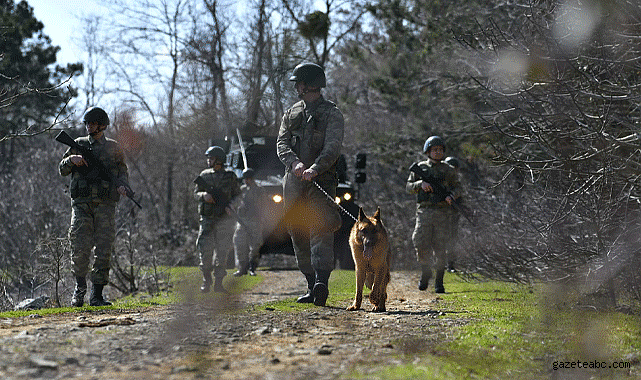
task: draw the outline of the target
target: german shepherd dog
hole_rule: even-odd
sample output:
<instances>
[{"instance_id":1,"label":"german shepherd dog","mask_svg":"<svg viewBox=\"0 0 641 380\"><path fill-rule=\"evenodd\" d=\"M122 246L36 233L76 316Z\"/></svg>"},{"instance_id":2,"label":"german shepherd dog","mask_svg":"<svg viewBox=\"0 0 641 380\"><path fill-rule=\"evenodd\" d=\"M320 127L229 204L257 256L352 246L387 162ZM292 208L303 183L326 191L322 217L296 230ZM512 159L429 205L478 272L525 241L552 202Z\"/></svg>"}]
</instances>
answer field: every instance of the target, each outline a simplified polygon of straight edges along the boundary
<instances>
[{"instance_id":1,"label":"german shepherd dog","mask_svg":"<svg viewBox=\"0 0 641 380\"><path fill-rule=\"evenodd\" d=\"M387 296L386 288L390 280L390 274L391 252L388 241L388 236L380 217L380 208L377 209L373 217L367 216L360 207L357 222L353 225L350 235L349 242L355 264L356 284L356 292L353 304L346 309L351 311L360 309L362 301L362 295L364 283L371 291L369 299L374 306L373 312L382 312L386 310L385 304Z\"/></svg>"}]
</instances>

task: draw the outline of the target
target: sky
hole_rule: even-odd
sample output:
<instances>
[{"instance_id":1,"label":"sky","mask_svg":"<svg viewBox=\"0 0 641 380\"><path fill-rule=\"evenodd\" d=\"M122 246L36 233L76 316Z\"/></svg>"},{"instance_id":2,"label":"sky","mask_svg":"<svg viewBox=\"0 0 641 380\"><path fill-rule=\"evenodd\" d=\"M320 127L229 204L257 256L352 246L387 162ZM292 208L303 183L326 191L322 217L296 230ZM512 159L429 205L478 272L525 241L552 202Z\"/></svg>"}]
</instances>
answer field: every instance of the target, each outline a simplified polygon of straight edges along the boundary
<instances>
[{"instance_id":1,"label":"sky","mask_svg":"<svg viewBox=\"0 0 641 380\"><path fill-rule=\"evenodd\" d=\"M60 47L57 57L57 64L64 66L69 63L84 62L86 58L83 49L79 48L83 32L81 21L82 16L107 14L109 10L104 1L96 0L25 0L33 8L34 16L44 24L44 32L51 40L52 45ZM236 9L237 17L242 18L245 11L245 0L229 1ZM315 9L326 9L322 0L315 0ZM80 104L85 103L83 99L79 98L74 101ZM113 99L110 103L119 104L118 99ZM80 84L76 82L76 88ZM149 91L152 93L157 91Z\"/></svg>"},{"instance_id":2,"label":"sky","mask_svg":"<svg viewBox=\"0 0 641 380\"><path fill-rule=\"evenodd\" d=\"M106 11L104 7L100 5L101 1L87 0L27 0L27 3L33 8L35 17L44 24L44 32L52 39L52 45L57 46L61 48L57 56L58 63L62 65L82 61L82 54L77 47L77 43L74 42L74 38L80 38L81 31L79 17L85 13L98 13Z\"/></svg>"},{"instance_id":3,"label":"sky","mask_svg":"<svg viewBox=\"0 0 641 380\"><path fill-rule=\"evenodd\" d=\"M52 39L52 45L62 47L57 57L60 64L74 63L82 60L82 52L79 51L74 42L74 38L78 39L81 38L80 19L81 15L94 13L99 14L108 12L108 9L103 5L105 1L93 0L27 0L27 3L33 8L35 17L44 24L44 32ZM315 0L315 8L324 10L325 8L323 1ZM242 8L243 0L235 2Z\"/></svg>"}]
</instances>

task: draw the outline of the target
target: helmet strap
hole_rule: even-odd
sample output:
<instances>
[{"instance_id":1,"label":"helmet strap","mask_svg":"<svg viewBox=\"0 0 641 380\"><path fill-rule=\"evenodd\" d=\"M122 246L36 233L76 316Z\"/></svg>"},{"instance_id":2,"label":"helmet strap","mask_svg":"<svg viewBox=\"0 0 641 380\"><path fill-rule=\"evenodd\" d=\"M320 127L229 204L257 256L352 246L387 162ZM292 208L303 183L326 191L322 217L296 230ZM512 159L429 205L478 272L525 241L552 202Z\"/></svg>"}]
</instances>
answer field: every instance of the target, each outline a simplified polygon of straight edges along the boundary
<instances>
[{"instance_id":1,"label":"helmet strap","mask_svg":"<svg viewBox=\"0 0 641 380\"><path fill-rule=\"evenodd\" d=\"M99 135L105 130L106 130L106 126L102 127L101 125L101 127L94 131L90 133L89 132L90 136L94 137L94 138Z\"/></svg>"},{"instance_id":2,"label":"helmet strap","mask_svg":"<svg viewBox=\"0 0 641 380\"><path fill-rule=\"evenodd\" d=\"M320 93L321 90L320 87L309 87L305 82L304 85L303 89L299 95L297 96L301 99L308 93L316 93L314 92Z\"/></svg>"}]
</instances>

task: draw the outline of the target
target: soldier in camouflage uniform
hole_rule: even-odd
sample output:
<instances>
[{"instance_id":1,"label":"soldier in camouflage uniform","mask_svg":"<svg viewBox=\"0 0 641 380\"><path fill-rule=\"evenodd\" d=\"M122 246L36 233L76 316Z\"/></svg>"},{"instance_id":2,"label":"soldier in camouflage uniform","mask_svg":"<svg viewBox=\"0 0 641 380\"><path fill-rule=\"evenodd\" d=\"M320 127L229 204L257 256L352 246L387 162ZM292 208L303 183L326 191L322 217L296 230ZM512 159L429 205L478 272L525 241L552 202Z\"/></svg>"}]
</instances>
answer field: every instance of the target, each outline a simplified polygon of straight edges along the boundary
<instances>
[{"instance_id":1,"label":"soldier in camouflage uniform","mask_svg":"<svg viewBox=\"0 0 641 380\"><path fill-rule=\"evenodd\" d=\"M79 307L83 305L87 289L86 276L89 271L90 257L93 249L94 257L93 267L91 272L92 292L90 299L90 306L112 305L102 297L103 288L109 281L110 260L115 240L115 207L121 196L126 194L126 188L106 180L97 169L90 167L80 154L70 147L65 153L59 165L59 173L63 176L71 175L70 191L72 208L71 223L69 232L72 254L72 272L76 281L76 285L72 300L72 306ZM105 138L104 131L109 124L109 117L103 109L94 106L84 114L83 121L89 136L81 137L75 140L79 145L90 147L95 155L112 172L113 176L128 184L128 172L123 152L115 140Z\"/></svg>"},{"instance_id":2,"label":"soldier in camouflage uniform","mask_svg":"<svg viewBox=\"0 0 641 380\"><path fill-rule=\"evenodd\" d=\"M338 183L336 169L336 163L340 153L344 131L344 120L342 114L335 104L325 99L321 93L321 88L326 86L326 79L324 71L320 66L310 63L302 63L295 68L289 81L295 81L295 87L301 101L294 104L283 116L277 141L277 152L286 169L284 180L284 207L288 211L286 223L291 237L299 268L307 280L308 290L306 294L298 298L299 303L313 303L318 306L324 306L329 293L328 282L334 263L333 243L334 232L340 228L341 218L335 205L315 186L314 181L334 199Z\"/></svg>"},{"instance_id":3,"label":"soldier in camouflage uniform","mask_svg":"<svg viewBox=\"0 0 641 380\"><path fill-rule=\"evenodd\" d=\"M233 249L232 240L234 229L234 221L229 204L234 198L240 194L240 187L236 176L233 172L225 170L226 154L220 146L213 146L207 149L206 154L208 167L199 174L208 185L221 192L226 199L217 199L204 187L197 184L194 190L194 197L199 203L198 209L200 217L200 226L197 245L200 255L200 266L203 276L203 284L200 291L204 293L209 292L212 284L212 270L214 274L214 292L228 293L221 283L226 274L226 267L229 253Z\"/></svg>"},{"instance_id":4,"label":"soldier in camouflage uniform","mask_svg":"<svg viewBox=\"0 0 641 380\"><path fill-rule=\"evenodd\" d=\"M446 262L446 251L451 234L451 227L454 210L451 205L459 195L459 183L458 178L453 168L443 162L445 147L444 140L437 136L432 136L425 141L423 152L428 156L427 160L423 161L418 164L427 174L431 174L439 183L431 184L420 179L415 173L411 172L406 185L407 192L417 195L416 223L412 239L422 271L421 278L419 282L419 290L426 290L432 274L432 262L433 258L436 272L435 293L444 293L443 279ZM447 195L443 198L434 192L434 186L444 186Z\"/></svg>"},{"instance_id":5,"label":"soldier in camouflage uniform","mask_svg":"<svg viewBox=\"0 0 641 380\"><path fill-rule=\"evenodd\" d=\"M253 169L248 168L243 171L242 178L244 183L241 188L240 204L238 208L238 216L242 222L237 222L233 239L236 265L238 270L233 274L236 276L241 276L248 273L252 276L255 276L259 258L259 250L262 243L262 214L264 194L263 188L255 182L255 173Z\"/></svg>"}]
</instances>

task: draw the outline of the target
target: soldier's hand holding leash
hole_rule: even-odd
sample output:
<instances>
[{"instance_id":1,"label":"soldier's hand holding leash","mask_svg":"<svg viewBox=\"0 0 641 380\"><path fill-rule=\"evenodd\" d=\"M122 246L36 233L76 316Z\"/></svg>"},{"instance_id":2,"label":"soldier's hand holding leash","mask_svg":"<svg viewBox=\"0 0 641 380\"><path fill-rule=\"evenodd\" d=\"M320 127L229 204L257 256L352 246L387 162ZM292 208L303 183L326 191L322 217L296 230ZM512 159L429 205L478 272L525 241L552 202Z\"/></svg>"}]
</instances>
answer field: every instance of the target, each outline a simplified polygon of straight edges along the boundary
<instances>
[{"instance_id":1,"label":"soldier's hand holding leash","mask_svg":"<svg viewBox=\"0 0 641 380\"><path fill-rule=\"evenodd\" d=\"M301 177L306 168L305 164L300 161L295 161L292 165L293 170L293 174L298 177Z\"/></svg>"},{"instance_id":2,"label":"soldier's hand holding leash","mask_svg":"<svg viewBox=\"0 0 641 380\"><path fill-rule=\"evenodd\" d=\"M318 174L316 170L309 168L311 169L306 169L302 174L302 179L308 181L312 181Z\"/></svg>"},{"instance_id":3,"label":"soldier's hand holding leash","mask_svg":"<svg viewBox=\"0 0 641 380\"><path fill-rule=\"evenodd\" d=\"M318 172L315 170L310 168L306 168L305 164L300 161L296 161L292 164L293 170L293 174L298 177L301 177L303 180L310 181L318 175Z\"/></svg>"}]
</instances>

